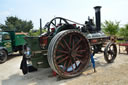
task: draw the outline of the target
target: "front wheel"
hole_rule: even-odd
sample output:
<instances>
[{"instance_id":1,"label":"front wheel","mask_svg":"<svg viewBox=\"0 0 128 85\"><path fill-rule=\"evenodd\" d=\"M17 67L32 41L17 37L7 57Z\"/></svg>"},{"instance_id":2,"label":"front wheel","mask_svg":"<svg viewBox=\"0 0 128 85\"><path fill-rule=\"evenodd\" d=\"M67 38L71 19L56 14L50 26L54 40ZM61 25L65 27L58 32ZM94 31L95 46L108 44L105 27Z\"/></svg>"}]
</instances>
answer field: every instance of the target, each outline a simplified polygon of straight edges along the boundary
<instances>
[{"instance_id":1,"label":"front wheel","mask_svg":"<svg viewBox=\"0 0 128 85\"><path fill-rule=\"evenodd\" d=\"M115 43L111 42L109 42L104 51L104 57L106 62L108 63L112 63L115 59L117 55L117 48Z\"/></svg>"},{"instance_id":2,"label":"front wheel","mask_svg":"<svg viewBox=\"0 0 128 85\"><path fill-rule=\"evenodd\" d=\"M7 59L7 52L4 50L0 50L0 64L5 62Z\"/></svg>"}]
</instances>

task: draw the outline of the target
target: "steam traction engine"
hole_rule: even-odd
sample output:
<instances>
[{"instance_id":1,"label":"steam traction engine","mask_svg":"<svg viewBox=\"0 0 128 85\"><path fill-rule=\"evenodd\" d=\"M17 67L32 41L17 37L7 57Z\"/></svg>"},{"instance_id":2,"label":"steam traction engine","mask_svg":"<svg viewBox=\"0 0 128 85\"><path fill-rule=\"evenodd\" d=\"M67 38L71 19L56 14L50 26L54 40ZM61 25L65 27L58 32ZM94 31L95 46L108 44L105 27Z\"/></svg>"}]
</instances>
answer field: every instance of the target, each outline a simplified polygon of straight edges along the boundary
<instances>
[{"instance_id":1,"label":"steam traction engine","mask_svg":"<svg viewBox=\"0 0 128 85\"><path fill-rule=\"evenodd\" d=\"M57 74L64 78L68 78L77 76L81 74L85 69L87 67L90 60L90 56L92 53L94 54L99 52L104 52L104 57L107 63L112 63L116 57L117 53L117 48L114 42L109 40L111 39L110 38L104 35L104 34L101 30L100 11L101 6L96 6L95 8L94 6L96 18L96 27L92 19L87 19L89 20L84 23L86 24L82 24L60 17L56 17L46 24L44 28L45 30L46 28L47 32L38 37L26 37L25 39L27 42L30 49L29 51L26 51L24 57L22 61L21 66L22 71L26 73L28 71L30 71L31 67L26 65L26 62L30 61L32 65L34 68L38 68L43 67L43 68L48 67L50 66ZM104 51L101 49L105 46L104 45L107 41L108 43L105 48ZM30 55L29 53L27 52L30 52Z\"/></svg>"}]
</instances>

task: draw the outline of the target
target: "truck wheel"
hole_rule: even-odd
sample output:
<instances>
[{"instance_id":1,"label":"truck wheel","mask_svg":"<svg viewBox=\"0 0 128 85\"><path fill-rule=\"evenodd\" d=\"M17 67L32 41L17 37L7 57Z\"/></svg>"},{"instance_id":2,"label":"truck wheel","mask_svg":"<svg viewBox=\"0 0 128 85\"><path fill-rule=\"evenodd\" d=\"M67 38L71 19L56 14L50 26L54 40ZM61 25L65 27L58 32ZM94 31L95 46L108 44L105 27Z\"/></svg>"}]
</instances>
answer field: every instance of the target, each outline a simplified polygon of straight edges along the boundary
<instances>
[{"instance_id":1,"label":"truck wheel","mask_svg":"<svg viewBox=\"0 0 128 85\"><path fill-rule=\"evenodd\" d=\"M5 62L7 59L7 52L4 50L0 50L0 64Z\"/></svg>"},{"instance_id":2,"label":"truck wheel","mask_svg":"<svg viewBox=\"0 0 128 85\"><path fill-rule=\"evenodd\" d=\"M49 45L48 50L48 61L51 68L59 75L64 78L69 78L77 76L81 74L85 69L87 67L90 60L90 54L91 54L89 42L88 41L84 34L76 30L65 30L58 33L58 34L54 36Z\"/></svg>"}]
</instances>

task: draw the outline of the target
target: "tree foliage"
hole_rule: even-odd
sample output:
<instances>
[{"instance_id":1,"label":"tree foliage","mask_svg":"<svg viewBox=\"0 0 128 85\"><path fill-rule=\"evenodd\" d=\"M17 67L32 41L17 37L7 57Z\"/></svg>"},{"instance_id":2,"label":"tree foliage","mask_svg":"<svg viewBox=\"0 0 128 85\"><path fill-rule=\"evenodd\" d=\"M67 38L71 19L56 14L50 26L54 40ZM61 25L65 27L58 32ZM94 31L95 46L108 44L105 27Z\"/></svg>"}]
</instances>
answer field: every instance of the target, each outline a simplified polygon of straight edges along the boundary
<instances>
[{"instance_id":1,"label":"tree foliage","mask_svg":"<svg viewBox=\"0 0 128 85\"><path fill-rule=\"evenodd\" d=\"M22 20L17 17L10 16L9 18L8 16L5 22L5 25L0 25L0 28L4 31L20 31L21 33L21 31L25 32L29 32L31 28L32 29L33 28L33 24L31 20L30 21Z\"/></svg>"},{"instance_id":2,"label":"tree foliage","mask_svg":"<svg viewBox=\"0 0 128 85\"><path fill-rule=\"evenodd\" d=\"M29 35L30 36L39 36L40 34L40 30L30 30ZM44 29L43 28L42 33L46 33L46 30Z\"/></svg>"},{"instance_id":3,"label":"tree foliage","mask_svg":"<svg viewBox=\"0 0 128 85\"><path fill-rule=\"evenodd\" d=\"M119 22L115 22L115 23L111 21L107 21L107 19L102 25L103 31L106 35L113 36L114 34L114 36L118 33L119 29Z\"/></svg>"},{"instance_id":4,"label":"tree foliage","mask_svg":"<svg viewBox=\"0 0 128 85\"><path fill-rule=\"evenodd\" d=\"M128 40L128 24L125 24L125 26L121 28L120 27L119 33L118 33L120 37L122 37L126 40Z\"/></svg>"},{"instance_id":5,"label":"tree foliage","mask_svg":"<svg viewBox=\"0 0 128 85\"><path fill-rule=\"evenodd\" d=\"M40 31L38 30L30 30L29 32L29 36L39 36L40 35Z\"/></svg>"}]
</instances>

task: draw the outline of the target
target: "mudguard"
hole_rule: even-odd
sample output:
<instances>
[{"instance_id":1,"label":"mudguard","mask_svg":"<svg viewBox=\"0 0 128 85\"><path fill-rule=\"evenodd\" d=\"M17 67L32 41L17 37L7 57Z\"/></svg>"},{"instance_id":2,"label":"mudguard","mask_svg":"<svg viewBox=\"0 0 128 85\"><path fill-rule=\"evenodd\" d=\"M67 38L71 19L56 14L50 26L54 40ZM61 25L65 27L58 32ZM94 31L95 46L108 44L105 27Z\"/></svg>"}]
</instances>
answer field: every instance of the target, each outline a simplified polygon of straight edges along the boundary
<instances>
[{"instance_id":1,"label":"mudguard","mask_svg":"<svg viewBox=\"0 0 128 85\"><path fill-rule=\"evenodd\" d=\"M7 48L3 47L0 47L0 50L5 50L7 53L8 54Z\"/></svg>"}]
</instances>

